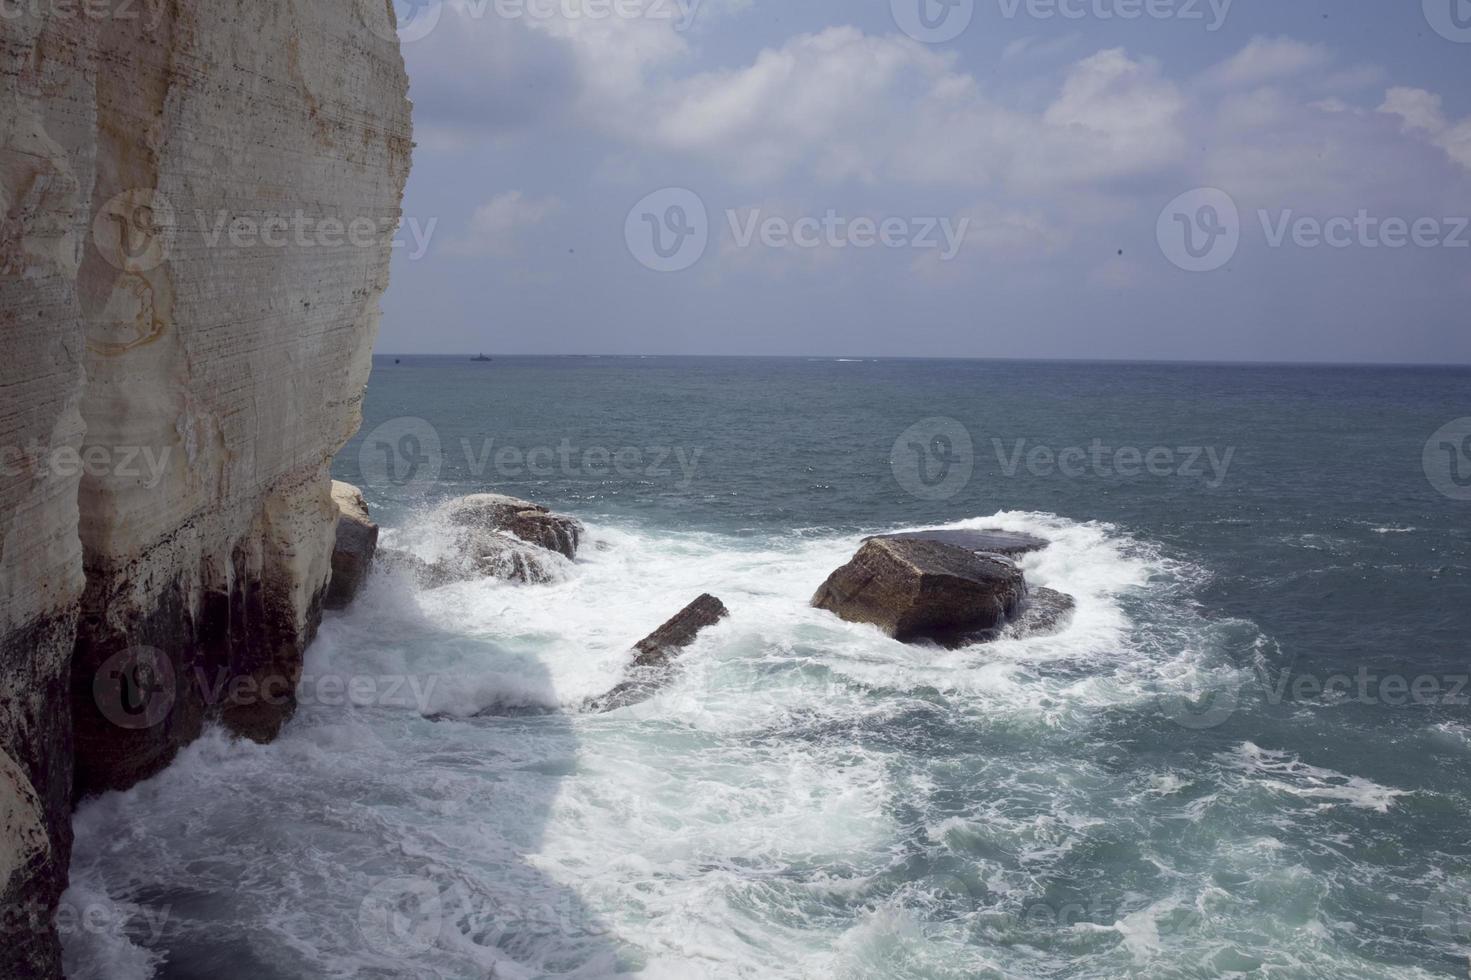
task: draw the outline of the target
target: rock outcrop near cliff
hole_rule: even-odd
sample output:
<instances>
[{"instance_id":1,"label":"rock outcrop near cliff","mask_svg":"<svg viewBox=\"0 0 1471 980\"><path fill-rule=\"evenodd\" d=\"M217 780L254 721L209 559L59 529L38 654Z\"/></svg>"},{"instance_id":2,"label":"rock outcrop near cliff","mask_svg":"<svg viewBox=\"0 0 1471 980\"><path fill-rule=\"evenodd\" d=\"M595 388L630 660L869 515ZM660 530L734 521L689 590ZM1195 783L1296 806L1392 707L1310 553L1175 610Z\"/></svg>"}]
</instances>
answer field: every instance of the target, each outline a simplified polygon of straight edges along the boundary
<instances>
[{"instance_id":1,"label":"rock outcrop near cliff","mask_svg":"<svg viewBox=\"0 0 1471 980\"><path fill-rule=\"evenodd\" d=\"M332 499L338 513L335 544L331 559L332 572L324 604L327 609L343 609L350 605L364 585L371 570L379 535L379 527L371 519L367 504L358 487L339 481L332 481Z\"/></svg>"},{"instance_id":2,"label":"rock outcrop near cliff","mask_svg":"<svg viewBox=\"0 0 1471 980\"><path fill-rule=\"evenodd\" d=\"M13 4L0 27L0 518L0 899L10 923L21 906L50 908L65 883L70 803L79 794L128 785L156 771L212 717L253 738L270 738L289 714L301 656L315 629L328 579L337 513L329 494L328 465L357 427L411 148L407 85L388 0L138 0L126 3ZM57 938L46 925L8 934L0 947L0 976L60 976ZM221 679L248 678L272 696L221 704L211 698Z\"/></svg>"}]
</instances>

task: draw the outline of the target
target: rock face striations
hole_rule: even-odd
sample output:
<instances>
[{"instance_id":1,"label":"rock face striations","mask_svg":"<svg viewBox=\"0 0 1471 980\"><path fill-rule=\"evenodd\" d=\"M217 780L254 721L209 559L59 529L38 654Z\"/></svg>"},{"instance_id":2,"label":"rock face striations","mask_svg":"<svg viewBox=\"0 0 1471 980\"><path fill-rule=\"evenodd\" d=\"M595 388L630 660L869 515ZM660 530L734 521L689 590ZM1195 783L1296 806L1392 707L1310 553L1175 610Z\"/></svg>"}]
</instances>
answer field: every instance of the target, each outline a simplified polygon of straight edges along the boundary
<instances>
[{"instance_id":1,"label":"rock face striations","mask_svg":"<svg viewBox=\"0 0 1471 980\"><path fill-rule=\"evenodd\" d=\"M412 144L406 79L388 1L274 4L250 0L171 0L167 2L15 5L0 27L0 522L0 910L6 923L40 923L8 932L0 948L0 977L60 976L59 949L48 914L65 883L71 802L87 792L128 785L158 770L213 717L251 738L269 739L288 716L302 652L315 631L329 577L338 512L331 498L328 464L357 427ZM245 678L282 696L219 705L209 698L221 679Z\"/></svg>"}]
</instances>

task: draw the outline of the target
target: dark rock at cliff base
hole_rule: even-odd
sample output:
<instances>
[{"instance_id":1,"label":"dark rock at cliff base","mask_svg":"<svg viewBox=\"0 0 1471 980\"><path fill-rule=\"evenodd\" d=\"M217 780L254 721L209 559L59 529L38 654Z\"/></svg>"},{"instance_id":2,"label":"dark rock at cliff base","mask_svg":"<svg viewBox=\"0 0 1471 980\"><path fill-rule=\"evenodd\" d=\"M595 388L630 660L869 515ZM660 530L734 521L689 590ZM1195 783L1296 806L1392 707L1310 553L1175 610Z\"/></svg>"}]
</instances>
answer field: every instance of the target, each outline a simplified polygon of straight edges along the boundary
<instances>
[{"instance_id":1,"label":"dark rock at cliff base","mask_svg":"<svg viewBox=\"0 0 1471 980\"><path fill-rule=\"evenodd\" d=\"M813 596L812 605L832 612L848 622L873 624L900 642L931 641L951 647L994 637L1020 610L1027 590L1022 572L1006 558L979 554L967 548L931 540L912 538L876 538L867 540L848 564L835 571Z\"/></svg>"},{"instance_id":2,"label":"dark rock at cliff base","mask_svg":"<svg viewBox=\"0 0 1471 980\"><path fill-rule=\"evenodd\" d=\"M1030 534L996 529L932 529L875 536L880 539L897 540L919 540L934 541L964 548L978 553L995 554L1011 557L1043 549L1051 543L1047 540Z\"/></svg>"},{"instance_id":3,"label":"dark rock at cliff base","mask_svg":"<svg viewBox=\"0 0 1471 980\"><path fill-rule=\"evenodd\" d=\"M478 494L462 498L447 505L445 515L451 525L479 531L502 531L529 543L560 554L569 559L574 559L584 530L583 525L575 519L551 513L546 507L512 497L496 494Z\"/></svg>"},{"instance_id":4,"label":"dark rock at cliff base","mask_svg":"<svg viewBox=\"0 0 1471 980\"><path fill-rule=\"evenodd\" d=\"M628 678L606 694L588 701L584 708L589 711L610 711L643 701L652 696L668 679L674 661L683 650L691 644L702 630L717 623L728 616L728 610L718 598L704 593L651 634L635 645L636 657L630 669Z\"/></svg>"},{"instance_id":5,"label":"dark rock at cliff base","mask_svg":"<svg viewBox=\"0 0 1471 980\"><path fill-rule=\"evenodd\" d=\"M331 560L332 574L323 605L330 609L342 609L347 607L357 595L368 576L375 554L379 533L379 527L370 520L367 504L357 487L338 481L333 481L331 490L333 502L338 510L335 545Z\"/></svg>"},{"instance_id":6,"label":"dark rock at cliff base","mask_svg":"<svg viewBox=\"0 0 1471 980\"><path fill-rule=\"evenodd\" d=\"M1046 587L1031 587L1028 592L1021 611L1017 619L1006 627L1006 635L1016 638L1051 635L1060 632L1067 627L1071 620L1076 607L1076 601L1072 596Z\"/></svg>"}]
</instances>

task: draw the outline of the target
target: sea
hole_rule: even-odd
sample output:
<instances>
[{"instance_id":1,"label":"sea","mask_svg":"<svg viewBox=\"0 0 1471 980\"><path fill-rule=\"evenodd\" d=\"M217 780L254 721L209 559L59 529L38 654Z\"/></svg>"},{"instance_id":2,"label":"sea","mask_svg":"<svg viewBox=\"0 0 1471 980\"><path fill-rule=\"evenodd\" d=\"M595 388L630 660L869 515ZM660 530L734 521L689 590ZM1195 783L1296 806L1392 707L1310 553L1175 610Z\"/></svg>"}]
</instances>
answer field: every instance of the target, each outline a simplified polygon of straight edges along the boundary
<instances>
[{"instance_id":1,"label":"sea","mask_svg":"<svg viewBox=\"0 0 1471 980\"><path fill-rule=\"evenodd\" d=\"M486 578L424 590L401 572L380 567L352 609L327 613L307 657L296 716L269 746L209 733L153 780L82 804L62 925L68 975L80 978L952 978L1464 978L1471 959L1471 368L789 358L377 356L360 433L337 457L334 476L362 487L386 546L430 556L448 544L439 504L475 492L510 493L580 519L588 529L578 556L537 586ZM1077 610L1061 631L951 649L901 643L809 605L816 588L873 533L938 527L1024 530L1051 544L1018 560L1029 582L1073 595ZM644 703L600 714L582 705L623 678L634 643L705 591L731 610L681 655L667 684Z\"/></svg>"}]
</instances>

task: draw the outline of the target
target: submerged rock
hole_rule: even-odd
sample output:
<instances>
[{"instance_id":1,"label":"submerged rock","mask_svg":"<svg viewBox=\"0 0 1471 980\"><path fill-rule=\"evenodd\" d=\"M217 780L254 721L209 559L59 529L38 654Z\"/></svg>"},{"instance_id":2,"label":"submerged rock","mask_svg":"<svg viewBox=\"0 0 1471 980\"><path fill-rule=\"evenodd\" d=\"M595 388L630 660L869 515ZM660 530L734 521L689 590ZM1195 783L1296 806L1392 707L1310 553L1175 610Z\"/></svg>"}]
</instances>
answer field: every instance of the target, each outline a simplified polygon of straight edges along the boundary
<instances>
[{"instance_id":1,"label":"submerged rock","mask_svg":"<svg viewBox=\"0 0 1471 980\"><path fill-rule=\"evenodd\" d=\"M446 517L452 525L480 531L503 531L529 543L560 554L570 560L575 558L584 530L583 525L575 519L551 513L547 507L509 496L496 494L477 494L458 499L446 506Z\"/></svg>"},{"instance_id":2,"label":"submerged rock","mask_svg":"<svg viewBox=\"0 0 1471 980\"><path fill-rule=\"evenodd\" d=\"M694 642L701 631L727 617L729 611L718 598L704 593L651 634L635 645L636 656L629 672L629 678L606 694L588 701L584 708L589 711L611 711L645 700L653 695L661 685L667 681L674 661L682 650Z\"/></svg>"},{"instance_id":3,"label":"submerged rock","mask_svg":"<svg viewBox=\"0 0 1471 980\"><path fill-rule=\"evenodd\" d=\"M1018 618L1006 627L1006 635L1017 638L1049 635L1060 632L1065 629L1071 620L1076 607L1076 601L1072 596L1046 587L1030 587Z\"/></svg>"},{"instance_id":4,"label":"submerged rock","mask_svg":"<svg viewBox=\"0 0 1471 980\"><path fill-rule=\"evenodd\" d=\"M1027 590L1022 572L1007 559L986 555L955 545L927 539L886 537L867 539L849 563L835 571L813 596L812 605L832 612L848 622L872 624L901 642L931 641L951 647L994 637L1020 610Z\"/></svg>"},{"instance_id":5,"label":"submerged rock","mask_svg":"<svg viewBox=\"0 0 1471 980\"><path fill-rule=\"evenodd\" d=\"M374 558L379 534L379 527L370 520L367 504L358 488L340 481L333 481L331 488L332 501L337 508L336 540L331 560L331 576L324 602L327 609L341 609L347 607L357 595L366 580Z\"/></svg>"},{"instance_id":6,"label":"submerged rock","mask_svg":"<svg viewBox=\"0 0 1471 980\"><path fill-rule=\"evenodd\" d=\"M1051 544L1047 540L1027 533L993 529L934 529L881 535L867 540L883 539L888 540L928 540L961 547L978 553L997 554L1010 557L1041 550Z\"/></svg>"}]
</instances>

